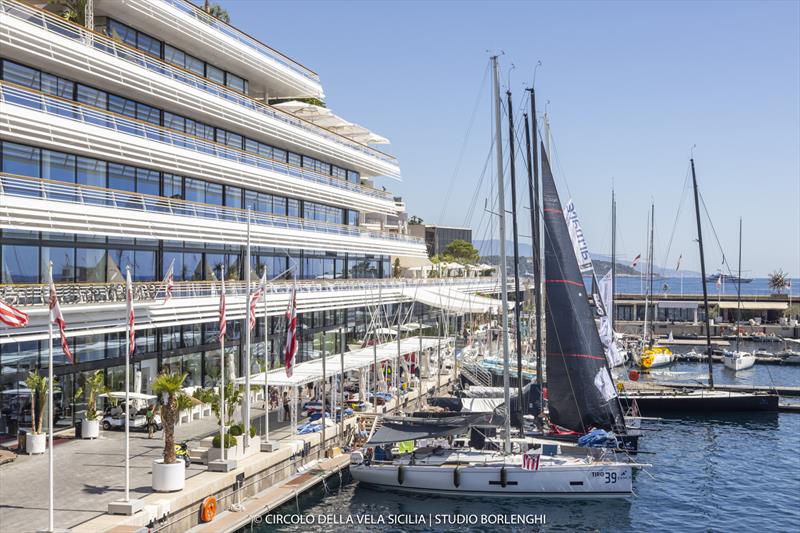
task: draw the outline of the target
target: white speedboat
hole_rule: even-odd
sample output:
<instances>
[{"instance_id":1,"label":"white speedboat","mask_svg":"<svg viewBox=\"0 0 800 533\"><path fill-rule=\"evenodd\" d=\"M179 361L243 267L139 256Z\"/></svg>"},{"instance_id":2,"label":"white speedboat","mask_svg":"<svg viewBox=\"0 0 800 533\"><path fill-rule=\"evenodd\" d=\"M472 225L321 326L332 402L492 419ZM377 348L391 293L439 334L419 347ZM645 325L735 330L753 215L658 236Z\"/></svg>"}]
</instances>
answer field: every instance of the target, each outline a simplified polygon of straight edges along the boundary
<instances>
[{"instance_id":1,"label":"white speedboat","mask_svg":"<svg viewBox=\"0 0 800 533\"><path fill-rule=\"evenodd\" d=\"M360 450L351 454L350 473L360 483L398 490L447 495L568 497L624 497L632 494L632 472L637 465L618 462L566 456L548 456L537 454L519 454L505 455L501 452L472 450L419 450L388 462L368 461Z\"/></svg>"},{"instance_id":2,"label":"white speedboat","mask_svg":"<svg viewBox=\"0 0 800 533\"><path fill-rule=\"evenodd\" d=\"M753 367L757 357L752 353L741 351L731 351L725 350L723 353L723 363L726 368L736 371L744 370Z\"/></svg>"}]
</instances>

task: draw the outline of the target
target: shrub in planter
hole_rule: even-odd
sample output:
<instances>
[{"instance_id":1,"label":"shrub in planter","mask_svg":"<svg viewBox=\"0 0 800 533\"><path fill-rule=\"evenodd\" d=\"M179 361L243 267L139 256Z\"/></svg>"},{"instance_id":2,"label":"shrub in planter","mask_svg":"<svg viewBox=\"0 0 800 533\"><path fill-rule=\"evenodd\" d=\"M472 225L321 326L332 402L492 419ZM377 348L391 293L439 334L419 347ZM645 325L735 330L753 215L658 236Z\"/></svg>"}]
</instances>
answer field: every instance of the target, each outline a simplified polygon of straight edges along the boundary
<instances>
[{"instance_id":1,"label":"shrub in planter","mask_svg":"<svg viewBox=\"0 0 800 533\"><path fill-rule=\"evenodd\" d=\"M225 433L225 447L226 449L234 447L238 444L235 436L229 433ZM212 448L220 448L220 435L215 435L212 440Z\"/></svg>"},{"instance_id":2,"label":"shrub in planter","mask_svg":"<svg viewBox=\"0 0 800 533\"><path fill-rule=\"evenodd\" d=\"M30 372L25 382L31 392L31 412L32 424L31 433L26 436L26 452L29 454L41 454L45 452L46 448L46 435L43 431L44 416L48 390L48 379L37 372Z\"/></svg>"},{"instance_id":3,"label":"shrub in planter","mask_svg":"<svg viewBox=\"0 0 800 533\"><path fill-rule=\"evenodd\" d=\"M85 390L80 390L76 392L76 400L78 396L78 393L86 395L87 405L86 414L82 424L82 430L81 434L83 439L96 438L99 436L99 426L100 414L97 409L97 395L107 392L109 390L105 385L105 379L102 370L98 370L86 377L85 386Z\"/></svg>"},{"instance_id":4,"label":"shrub in planter","mask_svg":"<svg viewBox=\"0 0 800 533\"><path fill-rule=\"evenodd\" d=\"M229 434L233 436L240 436L244 433L244 429L242 424L240 423L236 423L238 424L234 424L229 428L228 433Z\"/></svg>"},{"instance_id":5,"label":"shrub in planter","mask_svg":"<svg viewBox=\"0 0 800 533\"><path fill-rule=\"evenodd\" d=\"M163 426L164 444L163 459L154 461L152 475L152 488L157 491L169 491L182 490L185 483L185 467L183 462L178 463L175 451L174 431L177 420L180 405L186 401L179 398L184 394L180 391L187 375L186 373L161 373L153 383L153 392L158 395L161 406L161 414Z\"/></svg>"}]
</instances>

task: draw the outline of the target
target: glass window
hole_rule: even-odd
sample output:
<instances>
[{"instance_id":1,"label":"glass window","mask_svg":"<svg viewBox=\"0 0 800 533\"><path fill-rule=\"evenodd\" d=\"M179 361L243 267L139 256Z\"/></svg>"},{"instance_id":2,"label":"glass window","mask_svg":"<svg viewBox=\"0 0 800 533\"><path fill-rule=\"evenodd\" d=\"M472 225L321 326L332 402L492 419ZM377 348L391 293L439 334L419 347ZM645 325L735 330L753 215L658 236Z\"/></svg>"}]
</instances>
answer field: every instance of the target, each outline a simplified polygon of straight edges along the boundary
<instances>
[{"instance_id":1,"label":"glass window","mask_svg":"<svg viewBox=\"0 0 800 533\"><path fill-rule=\"evenodd\" d=\"M41 246L41 252L40 275L42 280L48 280L48 262L53 261L53 280L56 282L73 282L75 269L74 252L74 248L70 247L51 247Z\"/></svg>"},{"instance_id":2,"label":"glass window","mask_svg":"<svg viewBox=\"0 0 800 533\"><path fill-rule=\"evenodd\" d=\"M141 103L137 103L136 110L136 118L143 121L151 123L155 125L161 125L161 111L154 107Z\"/></svg>"},{"instance_id":3,"label":"glass window","mask_svg":"<svg viewBox=\"0 0 800 533\"><path fill-rule=\"evenodd\" d=\"M333 165L331 168L331 174L336 177L342 179L347 179L347 171L344 169Z\"/></svg>"},{"instance_id":4,"label":"glass window","mask_svg":"<svg viewBox=\"0 0 800 533\"><path fill-rule=\"evenodd\" d=\"M165 61L172 64L180 67L185 68L186 60L186 54L182 51L168 44L164 44L164 57Z\"/></svg>"},{"instance_id":5,"label":"glass window","mask_svg":"<svg viewBox=\"0 0 800 533\"><path fill-rule=\"evenodd\" d=\"M288 209L288 213L287 211L288 216L293 217L300 217L300 201L298 200L289 198L287 201Z\"/></svg>"},{"instance_id":6,"label":"glass window","mask_svg":"<svg viewBox=\"0 0 800 533\"><path fill-rule=\"evenodd\" d=\"M47 150L42 150L42 178L50 180L59 181L71 183L75 183L76 175L76 159L74 155Z\"/></svg>"},{"instance_id":7,"label":"glass window","mask_svg":"<svg viewBox=\"0 0 800 533\"><path fill-rule=\"evenodd\" d=\"M133 47L137 47L136 30L118 22L109 18L106 31L109 36L115 39L117 39Z\"/></svg>"},{"instance_id":8,"label":"glass window","mask_svg":"<svg viewBox=\"0 0 800 533\"><path fill-rule=\"evenodd\" d=\"M106 162L84 157L77 157L77 183L97 187L105 188L107 184L106 178L107 170L107 166Z\"/></svg>"},{"instance_id":9,"label":"glass window","mask_svg":"<svg viewBox=\"0 0 800 533\"><path fill-rule=\"evenodd\" d=\"M242 209L242 189L237 187L227 186L225 188L225 205L229 207L237 208Z\"/></svg>"},{"instance_id":10,"label":"glass window","mask_svg":"<svg viewBox=\"0 0 800 533\"><path fill-rule=\"evenodd\" d=\"M42 91L49 94L70 100L74 100L74 88L75 84L71 81L55 76L46 73L42 73Z\"/></svg>"},{"instance_id":11,"label":"glass window","mask_svg":"<svg viewBox=\"0 0 800 533\"><path fill-rule=\"evenodd\" d=\"M211 80L223 85L225 84L225 72L222 70L207 63L206 68L206 77Z\"/></svg>"},{"instance_id":12,"label":"glass window","mask_svg":"<svg viewBox=\"0 0 800 533\"><path fill-rule=\"evenodd\" d=\"M347 210L347 223L348 225L357 226L359 223L359 215L358 211L352 210Z\"/></svg>"},{"instance_id":13,"label":"glass window","mask_svg":"<svg viewBox=\"0 0 800 533\"><path fill-rule=\"evenodd\" d=\"M37 90L41 89L41 76L39 71L4 59L3 64L3 80Z\"/></svg>"},{"instance_id":14,"label":"glass window","mask_svg":"<svg viewBox=\"0 0 800 533\"><path fill-rule=\"evenodd\" d=\"M348 181L352 182L357 184L360 183L360 173L355 171L348 170L347 173L347 177Z\"/></svg>"},{"instance_id":15,"label":"glass window","mask_svg":"<svg viewBox=\"0 0 800 533\"><path fill-rule=\"evenodd\" d=\"M245 80L240 77L230 73L227 73L227 86L232 88L240 92L245 93Z\"/></svg>"},{"instance_id":16,"label":"glass window","mask_svg":"<svg viewBox=\"0 0 800 533\"><path fill-rule=\"evenodd\" d=\"M106 251L102 249L90 249L78 248L76 251L76 282L105 282L106 272Z\"/></svg>"},{"instance_id":17,"label":"glass window","mask_svg":"<svg viewBox=\"0 0 800 533\"><path fill-rule=\"evenodd\" d=\"M181 348L181 330L180 326L172 326L170 327L161 328L161 346L162 350L171 350Z\"/></svg>"},{"instance_id":18,"label":"glass window","mask_svg":"<svg viewBox=\"0 0 800 533\"><path fill-rule=\"evenodd\" d=\"M185 178L184 192L185 198L188 201L205 203L205 181L189 177Z\"/></svg>"},{"instance_id":19,"label":"glass window","mask_svg":"<svg viewBox=\"0 0 800 533\"><path fill-rule=\"evenodd\" d=\"M10 245L2 245L2 284L29 283L35 283L39 281L38 273L39 271L39 250L37 246Z\"/></svg>"},{"instance_id":20,"label":"glass window","mask_svg":"<svg viewBox=\"0 0 800 533\"><path fill-rule=\"evenodd\" d=\"M204 76L204 69L205 65L203 61L195 57L185 54L185 69L199 76Z\"/></svg>"},{"instance_id":21,"label":"glass window","mask_svg":"<svg viewBox=\"0 0 800 533\"><path fill-rule=\"evenodd\" d=\"M163 113L164 119L164 127L172 129L183 132L185 131L185 121L184 117L166 111Z\"/></svg>"},{"instance_id":22,"label":"glass window","mask_svg":"<svg viewBox=\"0 0 800 533\"><path fill-rule=\"evenodd\" d=\"M75 342L75 349L73 352L76 358L76 362L83 362L100 360L105 358L105 335L103 334L80 336ZM61 350L58 346L55 348Z\"/></svg>"},{"instance_id":23,"label":"glass window","mask_svg":"<svg viewBox=\"0 0 800 533\"><path fill-rule=\"evenodd\" d=\"M135 253L135 261L132 276L134 281L158 281L163 278L156 277L156 252L148 250L137 250Z\"/></svg>"},{"instance_id":24,"label":"glass window","mask_svg":"<svg viewBox=\"0 0 800 533\"><path fill-rule=\"evenodd\" d=\"M163 196L168 198L183 199L183 179L181 176L177 176L170 174L164 174L163 179Z\"/></svg>"},{"instance_id":25,"label":"glass window","mask_svg":"<svg viewBox=\"0 0 800 533\"><path fill-rule=\"evenodd\" d=\"M125 282L125 267L130 266L134 271L134 250L109 249L107 255L107 260L106 281L111 282ZM136 273L132 270L132 276Z\"/></svg>"},{"instance_id":26,"label":"glass window","mask_svg":"<svg viewBox=\"0 0 800 533\"><path fill-rule=\"evenodd\" d=\"M219 381L221 372L220 357L220 350L212 350L204 353L204 363L205 373L203 377L203 387L214 387ZM204 340L208 343L212 342L216 339L217 331L214 330L216 323L209 323L204 325Z\"/></svg>"},{"instance_id":27,"label":"glass window","mask_svg":"<svg viewBox=\"0 0 800 533\"><path fill-rule=\"evenodd\" d=\"M220 206L224 205L223 204L223 188L221 184L206 182L205 185L205 198L204 202L208 204Z\"/></svg>"},{"instance_id":28,"label":"glass window","mask_svg":"<svg viewBox=\"0 0 800 533\"><path fill-rule=\"evenodd\" d=\"M108 163L108 188L132 192L136 192L136 168L131 166L112 163Z\"/></svg>"},{"instance_id":29,"label":"glass window","mask_svg":"<svg viewBox=\"0 0 800 533\"><path fill-rule=\"evenodd\" d=\"M2 154L3 158L2 165L2 171L6 173L28 176L37 178L41 177L40 172L40 165L41 149L13 143L4 142L2 146Z\"/></svg>"},{"instance_id":30,"label":"glass window","mask_svg":"<svg viewBox=\"0 0 800 533\"><path fill-rule=\"evenodd\" d=\"M204 275L202 253L183 253L183 268L182 279L185 281L199 281L204 279L203 273Z\"/></svg>"},{"instance_id":31,"label":"glass window","mask_svg":"<svg viewBox=\"0 0 800 533\"><path fill-rule=\"evenodd\" d=\"M173 266L173 276L175 281L183 281L184 279L183 254L181 252L165 251L163 254L163 271L161 275L161 279L165 277L171 263Z\"/></svg>"},{"instance_id":32,"label":"glass window","mask_svg":"<svg viewBox=\"0 0 800 533\"><path fill-rule=\"evenodd\" d=\"M302 162L302 160L301 155L290 152L288 152L288 162L293 165L300 166L301 166Z\"/></svg>"},{"instance_id":33,"label":"glass window","mask_svg":"<svg viewBox=\"0 0 800 533\"><path fill-rule=\"evenodd\" d=\"M137 176L136 191L143 194L147 194L157 196L160 194L160 174L156 171L138 168L136 174Z\"/></svg>"},{"instance_id":34,"label":"glass window","mask_svg":"<svg viewBox=\"0 0 800 533\"><path fill-rule=\"evenodd\" d=\"M187 354L183 356L183 362L184 366L183 370L187 375L184 386L188 387L193 386L200 386L202 383L202 352L196 352L198 353ZM198 323L196 326L199 332L200 325ZM198 336L198 345L200 340Z\"/></svg>"},{"instance_id":35,"label":"glass window","mask_svg":"<svg viewBox=\"0 0 800 533\"><path fill-rule=\"evenodd\" d=\"M203 123L186 118L185 121L185 132L188 134L203 138L212 141L214 140L214 128Z\"/></svg>"},{"instance_id":36,"label":"glass window","mask_svg":"<svg viewBox=\"0 0 800 533\"><path fill-rule=\"evenodd\" d=\"M273 158L278 161L285 162L287 161L287 153L286 151L276 147L273 147Z\"/></svg>"},{"instance_id":37,"label":"glass window","mask_svg":"<svg viewBox=\"0 0 800 533\"><path fill-rule=\"evenodd\" d=\"M161 58L161 42L148 35L141 32L137 32L137 46L139 49L149 53L157 57Z\"/></svg>"},{"instance_id":38,"label":"glass window","mask_svg":"<svg viewBox=\"0 0 800 533\"><path fill-rule=\"evenodd\" d=\"M77 88L77 101L89 105L103 109L107 109L108 97L107 93L84 85L79 84Z\"/></svg>"},{"instance_id":39,"label":"glass window","mask_svg":"<svg viewBox=\"0 0 800 533\"><path fill-rule=\"evenodd\" d=\"M186 347L196 346L200 345L202 336L202 331L201 324L192 324L184 325L182 333L183 337L183 345Z\"/></svg>"},{"instance_id":40,"label":"glass window","mask_svg":"<svg viewBox=\"0 0 800 533\"><path fill-rule=\"evenodd\" d=\"M218 127L216 131L217 135L216 141L221 143L238 149L242 149L242 144L243 140L242 136L226 130L219 128Z\"/></svg>"},{"instance_id":41,"label":"glass window","mask_svg":"<svg viewBox=\"0 0 800 533\"><path fill-rule=\"evenodd\" d=\"M132 100L114 95L108 95L108 110L112 112L135 118L136 116L136 103Z\"/></svg>"},{"instance_id":42,"label":"glass window","mask_svg":"<svg viewBox=\"0 0 800 533\"><path fill-rule=\"evenodd\" d=\"M220 281L221 268L225 263L226 258L224 254L218 254L206 253L206 263L205 280L216 281Z\"/></svg>"},{"instance_id":43,"label":"glass window","mask_svg":"<svg viewBox=\"0 0 800 533\"><path fill-rule=\"evenodd\" d=\"M273 208L272 212L277 215L286 216L287 214L287 200L285 197L275 196L273 198Z\"/></svg>"}]
</instances>

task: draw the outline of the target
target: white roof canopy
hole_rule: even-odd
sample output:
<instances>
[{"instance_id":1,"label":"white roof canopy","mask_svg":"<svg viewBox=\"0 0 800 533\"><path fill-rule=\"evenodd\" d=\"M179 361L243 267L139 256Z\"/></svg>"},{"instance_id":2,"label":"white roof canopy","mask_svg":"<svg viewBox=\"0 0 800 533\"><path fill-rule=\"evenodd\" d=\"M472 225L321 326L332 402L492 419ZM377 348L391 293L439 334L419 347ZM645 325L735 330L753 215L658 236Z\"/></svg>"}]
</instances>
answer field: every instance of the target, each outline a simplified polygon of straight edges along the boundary
<instances>
[{"instance_id":1,"label":"white roof canopy","mask_svg":"<svg viewBox=\"0 0 800 533\"><path fill-rule=\"evenodd\" d=\"M269 386L300 386L323 379L322 362L321 358L300 363L295 366L291 377L287 377L284 368L272 370L268 373L267 382ZM378 363L394 359L398 356L398 345L395 341L378 345L377 350L372 346L344 353L344 372L370 367L376 359ZM326 357L326 376L333 376L342 373L341 354L335 354ZM413 337L401 340L399 350L401 355L419 352L420 348L420 337ZM447 346L448 340L431 337L423 337L421 343L423 350L433 348L439 345L443 348ZM250 375L250 384L256 386L265 386L265 373L261 373ZM238 384L244 384L245 377L236 379Z\"/></svg>"},{"instance_id":2,"label":"white roof canopy","mask_svg":"<svg viewBox=\"0 0 800 533\"><path fill-rule=\"evenodd\" d=\"M349 122L336 115L328 108L293 100L276 104L273 106L322 127L326 128L333 132L363 144L390 144L389 140L384 137L374 133L365 127Z\"/></svg>"}]
</instances>

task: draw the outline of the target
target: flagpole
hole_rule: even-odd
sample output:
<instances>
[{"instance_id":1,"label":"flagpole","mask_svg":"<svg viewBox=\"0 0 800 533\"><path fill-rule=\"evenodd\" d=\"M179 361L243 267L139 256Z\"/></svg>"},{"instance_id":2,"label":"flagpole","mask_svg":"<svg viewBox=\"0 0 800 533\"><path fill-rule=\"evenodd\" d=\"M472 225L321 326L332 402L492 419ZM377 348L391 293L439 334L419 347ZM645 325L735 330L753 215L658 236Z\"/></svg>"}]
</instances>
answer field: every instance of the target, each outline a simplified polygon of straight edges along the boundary
<instances>
[{"instance_id":1,"label":"flagpole","mask_svg":"<svg viewBox=\"0 0 800 533\"><path fill-rule=\"evenodd\" d=\"M225 405L225 359L224 334L222 334L222 319L226 320L226 316L220 315L220 333L219 337L220 343L221 360L220 399L220 413L221 417L220 432L221 457L223 462L226 460L225 433L226 412ZM225 266L221 264L221 287L222 293L221 297L224 298L225 286L224 287L225 270Z\"/></svg>"},{"instance_id":2,"label":"flagpole","mask_svg":"<svg viewBox=\"0 0 800 533\"><path fill-rule=\"evenodd\" d=\"M250 321L251 263L251 256L250 221L251 217L249 207L247 210L247 234L246 249L245 272L246 297L245 302L246 309L244 323L245 321L245 385L244 408L245 413L244 428L244 445L246 451L249 447L250 431L250 412L251 408L250 399L250 373L251 369L250 364Z\"/></svg>"},{"instance_id":3,"label":"flagpole","mask_svg":"<svg viewBox=\"0 0 800 533\"><path fill-rule=\"evenodd\" d=\"M49 531L54 531L54 442L53 434L54 432L53 411L53 317L53 308L51 302L50 321L49 319L48 330L49 347L48 354L48 422L49 458ZM53 263L50 260L48 268L49 278L51 286L54 286L52 274Z\"/></svg>"},{"instance_id":4,"label":"flagpole","mask_svg":"<svg viewBox=\"0 0 800 533\"><path fill-rule=\"evenodd\" d=\"M264 438L266 442L269 442L269 406L270 402L269 391L269 386L267 381L269 377L269 361L270 363L269 342L267 339L269 330L267 323L267 298L266 287L264 290L264 401ZM265 265L263 274L265 281L267 278L267 267Z\"/></svg>"},{"instance_id":5,"label":"flagpole","mask_svg":"<svg viewBox=\"0 0 800 533\"><path fill-rule=\"evenodd\" d=\"M125 368L125 470L125 503L130 501L129 495L130 475L129 469L130 465L130 445L129 441L130 427L130 399L129 394L130 388L129 383L129 379L131 343L131 331L132 325L130 319L130 314L132 307L132 294L127 294L125 299L130 298L129 302L128 315L126 319L126 345ZM130 280L130 266L126 264L126 293L130 290L127 282Z\"/></svg>"}]
</instances>

